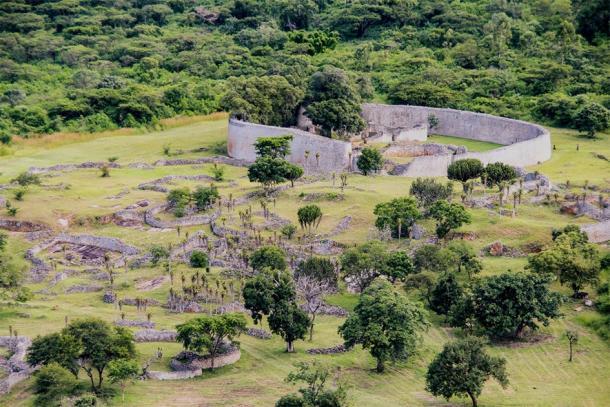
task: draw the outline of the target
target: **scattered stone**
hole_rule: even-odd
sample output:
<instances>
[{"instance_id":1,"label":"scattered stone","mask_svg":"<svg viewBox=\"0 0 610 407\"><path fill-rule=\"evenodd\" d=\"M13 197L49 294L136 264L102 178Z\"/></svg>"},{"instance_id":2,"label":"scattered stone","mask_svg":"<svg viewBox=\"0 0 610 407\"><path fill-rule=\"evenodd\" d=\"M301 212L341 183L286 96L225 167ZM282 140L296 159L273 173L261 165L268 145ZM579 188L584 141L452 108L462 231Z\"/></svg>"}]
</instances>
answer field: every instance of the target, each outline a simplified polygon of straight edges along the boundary
<instances>
[{"instance_id":1,"label":"scattered stone","mask_svg":"<svg viewBox=\"0 0 610 407\"><path fill-rule=\"evenodd\" d=\"M108 304L112 304L116 302L117 296L115 292L111 291L106 291L103 296L103 302Z\"/></svg>"},{"instance_id":2,"label":"scattered stone","mask_svg":"<svg viewBox=\"0 0 610 407\"><path fill-rule=\"evenodd\" d=\"M314 354L320 355L337 354L347 352L347 350L343 344L340 344L335 346L327 348L316 348L308 349L306 352L309 354L316 355Z\"/></svg>"},{"instance_id":3,"label":"scattered stone","mask_svg":"<svg viewBox=\"0 0 610 407\"><path fill-rule=\"evenodd\" d=\"M120 319L119 320L115 320L114 323L116 326L129 327L139 327L147 329L154 329L155 325L155 323L151 321L134 320Z\"/></svg>"},{"instance_id":4,"label":"scattered stone","mask_svg":"<svg viewBox=\"0 0 610 407\"><path fill-rule=\"evenodd\" d=\"M425 235L426 231L424 227L419 224L415 223L411 229L411 238L415 240L419 240L422 239Z\"/></svg>"},{"instance_id":5,"label":"scattered stone","mask_svg":"<svg viewBox=\"0 0 610 407\"><path fill-rule=\"evenodd\" d=\"M221 314L237 312L245 312L247 311L243 304L237 301L233 302L225 305L223 305L215 309L213 313L216 314Z\"/></svg>"},{"instance_id":6,"label":"scattered stone","mask_svg":"<svg viewBox=\"0 0 610 407\"><path fill-rule=\"evenodd\" d=\"M246 331L246 335L254 337L260 339L267 340L272 338L272 334L264 329L251 327Z\"/></svg>"},{"instance_id":7,"label":"scattered stone","mask_svg":"<svg viewBox=\"0 0 610 407\"><path fill-rule=\"evenodd\" d=\"M135 332L134 337L135 342L176 342L177 332L175 331L171 331L148 329L145 329Z\"/></svg>"},{"instance_id":8,"label":"scattered stone","mask_svg":"<svg viewBox=\"0 0 610 407\"><path fill-rule=\"evenodd\" d=\"M594 304L592 300L588 299L587 298L584 302L584 305L588 307L593 307Z\"/></svg>"},{"instance_id":9,"label":"scattered stone","mask_svg":"<svg viewBox=\"0 0 610 407\"><path fill-rule=\"evenodd\" d=\"M137 290L144 291L148 291L153 290L158 288L170 280L168 276L161 276L155 278L151 280L138 281L135 286Z\"/></svg>"},{"instance_id":10,"label":"scattered stone","mask_svg":"<svg viewBox=\"0 0 610 407\"><path fill-rule=\"evenodd\" d=\"M185 306L184 311L184 312L189 313L198 313L202 312L202 308L201 307L197 302L191 301Z\"/></svg>"},{"instance_id":11,"label":"scattered stone","mask_svg":"<svg viewBox=\"0 0 610 407\"><path fill-rule=\"evenodd\" d=\"M86 293L97 292L102 291L103 287L99 286L77 285L73 285L66 290L66 293Z\"/></svg>"}]
</instances>

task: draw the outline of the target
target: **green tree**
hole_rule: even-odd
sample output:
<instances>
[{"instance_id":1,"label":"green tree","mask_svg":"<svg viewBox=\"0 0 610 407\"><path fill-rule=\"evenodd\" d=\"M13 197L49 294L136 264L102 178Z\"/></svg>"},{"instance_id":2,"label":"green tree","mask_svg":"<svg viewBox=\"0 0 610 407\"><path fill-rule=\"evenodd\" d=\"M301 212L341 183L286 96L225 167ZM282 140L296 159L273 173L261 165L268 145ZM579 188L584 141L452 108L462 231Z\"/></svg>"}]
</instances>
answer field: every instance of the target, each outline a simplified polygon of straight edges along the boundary
<instances>
[{"instance_id":1,"label":"green tree","mask_svg":"<svg viewBox=\"0 0 610 407\"><path fill-rule=\"evenodd\" d=\"M338 289L338 276L334 265L329 259L324 257L312 256L301 262L295 271L295 280L302 276L309 277L321 282L327 283L331 289Z\"/></svg>"},{"instance_id":2,"label":"green tree","mask_svg":"<svg viewBox=\"0 0 610 407\"><path fill-rule=\"evenodd\" d=\"M350 348L357 344L361 344L364 349L369 349L372 355L377 361L377 372L382 373L388 360L405 360L416 352L417 347L421 340L420 332L426 329L428 325L425 312L419 304L410 302L407 298L394 290L390 283L383 281L377 281L362 293L357 305L344 324L339 327L339 331L345 342L345 346Z\"/></svg>"},{"instance_id":3,"label":"green tree","mask_svg":"<svg viewBox=\"0 0 610 407\"><path fill-rule=\"evenodd\" d=\"M590 103L581 107L576 113L574 117L574 124L577 130L585 133L588 138L596 138L596 133L608 129L610 126L610 111L603 106L596 103Z\"/></svg>"},{"instance_id":4,"label":"green tree","mask_svg":"<svg viewBox=\"0 0 610 407\"><path fill-rule=\"evenodd\" d=\"M310 362L298 362L295 364L296 370L288 374L286 382L294 384L304 382L307 386L299 389L300 395L293 394L282 397L276 404L276 407L307 406L342 407L347 405L347 393L345 389L341 384L335 389L329 389L327 386L331 373L330 369L316 361Z\"/></svg>"},{"instance_id":5,"label":"green tree","mask_svg":"<svg viewBox=\"0 0 610 407\"><path fill-rule=\"evenodd\" d=\"M250 257L250 264L254 270L260 271L268 268L281 271L285 270L287 266L283 250L276 246L264 246L254 251Z\"/></svg>"},{"instance_id":6,"label":"green tree","mask_svg":"<svg viewBox=\"0 0 610 407\"><path fill-rule=\"evenodd\" d=\"M353 83L345 71L327 65L323 70L315 73L311 76L306 97L306 114L314 124L320 126L322 135L330 137L334 131L343 136L352 133L357 133L365 129L365 123L360 114L360 98Z\"/></svg>"},{"instance_id":7,"label":"green tree","mask_svg":"<svg viewBox=\"0 0 610 407\"><path fill-rule=\"evenodd\" d=\"M415 250L413 257L413 262L416 273L419 273L427 271L434 272L445 272L453 269L457 262L457 257L455 253L448 249L432 244L424 244Z\"/></svg>"},{"instance_id":8,"label":"green tree","mask_svg":"<svg viewBox=\"0 0 610 407\"><path fill-rule=\"evenodd\" d=\"M489 356L485 351L483 342L479 339L474 337L469 337L446 344L443 349L430 364L426 376L426 389L436 396L444 396L448 401L451 397L469 395L473 407L477 407L477 399L480 395L486 381L492 377L498 381L503 388L509 384L506 372L506 362L505 358Z\"/></svg>"},{"instance_id":9,"label":"green tree","mask_svg":"<svg viewBox=\"0 0 610 407\"><path fill-rule=\"evenodd\" d=\"M465 224L471 223L472 218L463 205L456 203L450 203L444 200L438 200L430 208L429 213L432 218L436 220L436 234L441 239L447 236L450 231L458 228Z\"/></svg>"},{"instance_id":10,"label":"green tree","mask_svg":"<svg viewBox=\"0 0 610 407\"><path fill-rule=\"evenodd\" d=\"M381 154L377 149L368 147L363 149L360 155L357 160L357 166L360 171L366 176L371 173L380 171L383 165L383 158Z\"/></svg>"},{"instance_id":11,"label":"green tree","mask_svg":"<svg viewBox=\"0 0 610 407\"><path fill-rule=\"evenodd\" d=\"M461 309L470 310L471 315L467 315L489 336L493 338L516 338L521 337L525 328L536 330L539 324L547 326L551 320L561 316L559 307L562 302L562 296L548 289L549 277L531 274L521 273L507 273L490 277L475 282L471 296L464 299L471 304ZM460 321L464 322L467 318L461 317Z\"/></svg>"},{"instance_id":12,"label":"green tree","mask_svg":"<svg viewBox=\"0 0 610 407\"><path fill-rule=\"evenodd\" d=\"M387 228L391 231L393 237L408 237L411 229L415 223L421 216L415 200L411 197L395 198L388 202L378 204L375 206L374 213L377 217L374 225L380 230Z\"/></svg>"},{"instance_id":13,"label":"green tree","mask_svg":"<svg viewBox=\"0 0 610 407\"><path fill-rule=\"evenodd\" d=\"M375 241L370 241L356 247L350 248L344 251L340 258L341 268L345 279L349 284L353 284L362 292L372 283L375 278L384 273L387 266L387 259L388 255L385 247L381 242Z\"/></svg>"},{"instance_id":14,"label":"green tree","mask_svg":"<svg viewBox=\"0 0 610 407\"><path fill-rule=\"evenodd\" d=\"M214 369L214 364L216 356L220 352L227 341L231 343L242 333L246 331L246 319L242 314L236 313L229 313L218 315L197 317L177 326L177 340L182 343L185 349L197 352L206 351L211 359L211 368Z\"/></svg>"},{"instance_id":15,"label":"green tree","mask_svg":"<svg viewBox=\"0 0 610 407\"><path fill-rule=\"evenodd\" d=\"M457 279L453 273L447 273L439 278L431 292L430 308L437 313L442 315L446 315L450 312L451 307L460 302L463 296L463 290L457 280Z\"/></svg>"},{"instance_id":16,"label":"green tree","mask_svg":"<svg viewBox=\"0 0 610 407\"><path fill-rule=\"evenodd\" d=\"M287 180L291 182L291 187L294 187L294 182L299 179L304 175L304 171L302 167L286 162L283 169L284 169L284 175Z\"/></svg>"},{"instance_id":17,"label":"green tree","mask_svg":"<svg viewBox=\"0 0 610 407\"><path fill-rule=\"evenodd\" d=\"M34 387L35 399L36 405L43 406L56 406L60 405L61 399L74 394L78 389L78 383L74 376L66 369L57 363L53 362L42 367L35 375Z\"/></svg>"},{"instance_id":18,"label":"green tree","mask_svg":"<svg viewBox=\"0 0 610 407\"><path fill-rule=\"evenodd\" d=\"M203 252L198 250L195 250L191 253L189 261L191 267L196 268L204 268L208 267L209 263L208 257L206 253Z\"/></svg>"},{"instance_id":19,"label":"green tree","mask_svg":"<svg viewBox=\"0 0 610 407\"><path fill-rule=\"evenodd\" d=\"M413 262L406 252L402 251L394 251L388 255L385 269L382 273L387 276L389 280L393 283L397 281L405 281L407 277L415 272Z\"/></svg>"},{"instance_id":20,"label":"green tree","mask_svg":"<svg viewBox=\"0 0 610 407\"><path fill-rule=\"evenodd\" d=\"M441 200L449 200L451 197L453 189L453 184L450 182L443 184L432 178L417 178L411 185L409 193L416 198L420 207L428 209L434 202Z\"/></svg>"},{"instance_id":21,"label":"green tree","mask_svg":"<svg viewBox=\"0 0 610 407\"><path fill-rule=\"evenodd\" d=\"M132 333L127 329L120 327L112 327L107 323L99 319L93 318L79 319L69 324L62 332L64 335L68 335L74 338L80 344L80 352L78 358L80 366L86 373L91 382L91 387L94 392L98 392L101 388L103 381L103 377L104 371L110 362L117 359L131 359L135 357L136 352ZM96 370L98 379L96 384L94 380L94 372Z\"/></svg>"},{"instance_id":22,"label":"green tree","mask_svg":"<svg viewBox=\"0 0 610 407\"><path fill-rule=\"evenodd\" d=\"M211 208L220 198L220 195L218 189L214 184L209 187L205 187L199 186L192 195L192 199L198 211L204 211Z\"/></svg>"},{"instance_id":23,"label":"green tree","mask_svg":"<svg viewBox=\"0 0 610 407\"><path fill-rule=\"evenodd\" d=\"M298 209L297 214L300 225L302 229L307 229L307 233L311 234L313 227L313 230L317 229L322 217L322 212L318 205L313 204L304 206Z\"/></svg>"},{"instance_id":24,"label":"green tree","mask_svg":"<svg viewBox=\"0 0 610 407\"><path fill-rule=\"evenodd\" d=\"M274 304L268 319L269 326L272 332L279 335L283 338L287 345L286 352L294 352L294 342L300 339L304 339L307 332L311 325L311 322L306 312L302 310L293 299L292 301L282 301Z\"/></svg>"},{"instance_id":25,"label":"green tree","mask_svg":"<svg viewBox=\"0 0 610 407\"><path fill-rule=\"evenodd\" d=\"M293 186L294 181L302 176L303 172L301 168L286 161L285 160L266 156L255 159L257 160L248 168L248 177L251 182L257 182L261 183L266 194L268 194L273 185L290 180Z\"/></svg>"},{"instance_id":26,"label":"green tree","mask_svg":"<svg viewBox=\"0 0 610 407\"><path fill-rule=\"evenodd\" d=\"M77 379L80 368L77 362L81 349L80 343L72 336L61 333L52 333L47 335L34 338L31 345L28 349L26 360L32 366L42 365L46 366L52 363L56 363L71 372Z\"/></svg>"},{"instance_id":27,"label":"green tree","mask_svg":"<svg viewBox=\"0 0 610 407\"><path fill-rule=\"evenodd\" d=\"M478 258L472 246L462 241L453 241L446 247L457 256L457 272L461 274L461 270L465 270L470 280L473 275L481 272L483 268L482 263Z\"/></svg>"},{"instance_id":28,"label":"green tree","mask_svg":"<svg viewBox=\"0 0 610 407\"><path fill-rule=\"evenodd\" d=\"M528 258L528 262L527 269L540 274L548 274L556 276L559 280L561 284L569 284L576 296L581 289L587 284L597 284L601 270L599 253L597 247L583 239L580 231L571 231L569 232L560 234L553 242L549 248Z\"/></svg>"},{"instance_id":29,"label":"green tree","mask_svg":"<svg viewBox=\"0 0 610 407\"><path fill-rule=\"evenodd\" d=\"M244 301L244 307L250 311L252 318L256 324L261 321L263 316L271 313L274 305L283 302L288 302L293 301L296 297L296 293L293 280L289 273L285 272L275 271L268 269L258 273L255 277L247 279L243 287L242 294Z\"/></svg>"},{"instance_id":30,"label":"green tree","mask_svg":"<svg viewBox=\"0 0 610 407\"><path fill-rule=\"evenodd\" d=\"M465 193L469 193L468 181L479 178L483 173L484 167L480 160L476 159L461 159L463 160L458 160L452 163L448 166L448 178L462 183L463 189Z\"/></svg>"},{"instance_id":31,"label":"green tree","mask_svg":"<svg viewBox=\"0 0 610 407\"><path fill-rule=\"evenodd\" d=\"M498 188L502 189L505 183L511 183L519 177L515 169L511 166L500 162L496 162L487 165L484 170L485 177L488 188L489 187L497 186Z\"/></svg>"},{"instance_id":32,"label":"green tree","mask_svg":"<svg viewBox=\"0 0 610 407\"><path fill-rule=\"evenodd\" d=\"M117 359L111 361L108 365L108 376L111 383L118 383L121 389L123 403L125 400L125 389L128 381L132 381L137 378L140 371L137 361L132 359Z\"/></svg>"},{"instance_id":33,"label":"green tree","mask_svg":"<svg viewBox=\"0 0 610 407\"><path fill-rule=\"evenodd\" d=\"M26 278L26 270L17 264L7 251L8 236L0 231L0 300L6 300L15 301L21 303L28 301L32 295L30 290L26 287L24 285Z\"/></svg>"},{"instance_id":34,"label":"green tree","mask_svg":"<svg viewBox=\"0 0 610 407\"><path fill-rule=\"evenodd\" d=\"M239 119L267 125L282 126L294 125L298 106L305 93L299 88L291 85L284 77L273 75L275 76L256 76L240 78L234 78L227 83L229 88L220 101L221 108L230 112Z\"/></svg>"},{"instance_id":35,"label":"green tree","mask_svg":"<svg viewBox=\"0 0 610 407\"><path fill-rule=\"evenodd\" d=\"M276 137L259 137L254 144L257 157L268 157L276 159L283 159L290 154L290 144L293 138L292 134Z\"/></svg>"}]
</instances>

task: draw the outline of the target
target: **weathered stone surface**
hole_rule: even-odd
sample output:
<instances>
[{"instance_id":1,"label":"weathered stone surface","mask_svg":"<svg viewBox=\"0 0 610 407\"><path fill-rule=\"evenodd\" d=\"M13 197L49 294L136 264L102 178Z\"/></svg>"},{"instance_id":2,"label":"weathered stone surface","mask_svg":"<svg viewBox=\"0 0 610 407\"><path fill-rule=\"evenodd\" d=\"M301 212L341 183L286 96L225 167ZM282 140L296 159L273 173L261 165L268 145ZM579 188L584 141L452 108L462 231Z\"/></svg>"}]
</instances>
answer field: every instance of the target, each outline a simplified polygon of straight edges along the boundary
<instances>
[{"instance_id":1,"label":"weathered stone surface","mask_svg":"<svg viewBox=\"0 0 610 407\"><path fill-rule=\"evenodd\" d=\"M102 286L88 285L74 285L66 289L66 293L86 293L97 292L102 291L103 287Z\"/></svg>"},{"instance_id":2,"label":"weathered stone surface","mask_svg":"<svg viewBox=\"0 0 610 407\"><path fill-rule=\"evenodd\" d=\"M116 302L117 296L115 292L111 291L106 291L103 296L103 302L108 304L112 304Z\"/></svg>"},{"instance_id":3,"label":"weathered stone surface","mask_svg":"<svg viewBox=\"0 0 610 407\"><path fill-rule=\"evenodd\" d=\"M31 340L29 338L21 336L0 336L0 347L8 348L12 354L8 360L6 360L4 367L8 375L0 381L0 394L6 394L17 384L26 379L37 369L28 365L25 359L27 350L31 344Z\"/></svg>"},{"instance_id":4,"label":"weathered stone surface","mask_svg":"<svg viewBox=\"0 0 610 407\"><path fill-rule=\"evenodd\" d=\"M176 342L177 332L175 331L158 330L152 329L143 329L135 332L134 337L135 342Z\"/></svg>"},{"instance_id":5,"label":"weathered stone surface","mask_svg":"<svg viewBox=\"0 0 610 407\"><path fill-rule=\"evenodd\" d=\"M116 326L129 327L139 327L147 329L152 329L154 328L156 324L155 323L151 321L136 320L118 319L120 320L115 320L114 323Z\"/></svg>"},{"instance_id":6,"label":"weathered stone surface","mask_svg":"<svg viewBox=\"0 0 610 407\"><path fill-rule=\"evenodd\" d=\"M316 348L308 349L306 352L309 354L318 354L320 355L335 354L347 352L347 350L343 344L340 344L335 346L327 348Z\"/></svg>"},{"instance_id":7,"label":"weathered stone surface","mask_svg":"<svg viewBox=\"0 0 610 407\"><path fill-rule=\"evenodd\" d=\"M246 335L261 339L267 340L272 338L272 334L264 329L251 327L246 331Z\"/></svg>"}]
</instances>

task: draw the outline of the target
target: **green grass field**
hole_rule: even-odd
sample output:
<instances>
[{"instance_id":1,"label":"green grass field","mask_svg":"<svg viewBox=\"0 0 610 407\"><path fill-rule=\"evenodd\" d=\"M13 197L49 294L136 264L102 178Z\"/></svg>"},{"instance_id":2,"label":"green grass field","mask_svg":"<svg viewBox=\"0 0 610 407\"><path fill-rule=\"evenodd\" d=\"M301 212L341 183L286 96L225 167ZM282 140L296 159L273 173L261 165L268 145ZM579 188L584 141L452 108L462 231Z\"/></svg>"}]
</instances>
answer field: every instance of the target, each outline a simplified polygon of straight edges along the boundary
<instances>
[{"instance_id":1,"label":"green grass field","mask_svg":"<svg viewBox=\"0 0 610 407\"><path fill-rule=\"evenodd\" d=\"M425 391L425 369L433 357L454 334L437 316L430 316L435 323L425 334L420 353L406 363L391 366L383 376L373 372L374 362L368 353L359 348L344 354L331 356L310 356L304 352L308 348L333 346L341 342L337 329L343 319L332 317L318 317L313 342L298 341L296 354L286 354L280 337L265 341L246 336L240 337L242 357L238 363L191 380L179 381L138 381L127 388L125 403L118 396L109 401L109 405L146 406L271 406L280 396L297 389L283 381L295 362L315 358L338 368L338 376L349 385L349 396L353 406L433 406L448 405L444 400L435 398ZM574 302L563 306L565 317L540 330L549 340L521 346L491 346L490 352L507 358L510 384L507 390L492 382L487 385L480 399L481 406L607 406L610 399L610 350L609 345L577 321L596 314L592 311L576 312ZM96 216L110 214L141 199L157 203L164 202L165 194L135 189L138 184L168 175L211 174L211 165L192 165L146 169L124 168L111 170L110 178L101 178L98 170L80 170L43 176L43 186L31 187L23 202L14 202L20 209L16 218L45 223L57 231L61 230L60 220L69 220L69 232L116 237L145 250L152 244L179 243L181 239L174 230L156 230L97 224L91 220ZM74 141L22 142L0 160L0 183L5 183L29 167L88 161L103 161L115 155L123 165L135 162L152 162L164 158L163 146L170 143L172 151L184 150L174 158L190 158L216 154L213 149L226 138L226 118L198 121L163 131L140 134L116 134ZM102 293L66 294L64 289L75 284L92 282L78 274L59 283L23 306L3 306L0 310L0 334L8 334L9 324L21 335L34 336L56 331L64 327L64 319L95 315L110 322L121 317L116 306L102 303ZM408 178L350 176L343 200L320 199L317 203L325 213L318 232L327 233L346 215L353 217L350 229L333 239L346 244L362 243L373 235L373 208L377 203L408 194L410 182ZM474 222L459 231L472 232L474 248L479 249L497 240L518 249L534 242L549 242L551 228L571 223L586 223L592 220L561 215L556 206L523 204L514 218L500 215L495 210L481 209L472 210ZM534 168L559 183L570 179L575 189L586 180L600 189L610 188L610 164L592 153L610 157L610 142L607 134L594 141L581 139L572 131L552 129L553 141L557 148L551 160ZM328 180L297 186L282 193L271 210L296 223L296 209L305 204L303 194L341 192ZM115 282L120 297L143 296L165 301L170 287L169 282L150 292L140 292L135 287L135 280L148 279L164 274L161 268L145 268L120 272ZM245 168L226 167L226 181L218 184L222 195L241 196L260 187L247 181ZM485 275L522 270L526 258L484 257ZM168 369L169 358L180 350L179 344L137 344L142 362L151 357L160 345L165 357L152 368L159 370ZM0 400L0 406L32 406L32 379L28 379ZM192 317L188 314L171 314L159 307L151 307L152 319L159 329L173 329L175 325ZM581 336L574 363L567 362L568 345L562 335L567 328L578 330ZM8 249L20 256L31 244L21 234L13 233ZM482 151L494 147L488 143L469 144L458 139L434 136L432 141L467 145L472 151ZM329 302L352 310L358 298L354 295L341 293L328 298ZM126 319L146 319L146 313L125 306ZM210 235L208 226L183 228L182 234L201 230ZM0 190L0 195L13 201L13 190ZM178 265L176 273L192 273L186 265ZM237 223L235 212L224 215L229 223ZM47 281L30 287L35 291L49 286ZM452 405L469 405L469 400L451 400ZM197 183L180 181L174 185L195 187ZM213 268L211 279L219 279L221 270ZM402 240L390 245L405 246L415 243ZM69 189L56 189L49 186L67 184ZM118 198L114 197L126 189L128 194Z\"/></svg>"}]
</instances>

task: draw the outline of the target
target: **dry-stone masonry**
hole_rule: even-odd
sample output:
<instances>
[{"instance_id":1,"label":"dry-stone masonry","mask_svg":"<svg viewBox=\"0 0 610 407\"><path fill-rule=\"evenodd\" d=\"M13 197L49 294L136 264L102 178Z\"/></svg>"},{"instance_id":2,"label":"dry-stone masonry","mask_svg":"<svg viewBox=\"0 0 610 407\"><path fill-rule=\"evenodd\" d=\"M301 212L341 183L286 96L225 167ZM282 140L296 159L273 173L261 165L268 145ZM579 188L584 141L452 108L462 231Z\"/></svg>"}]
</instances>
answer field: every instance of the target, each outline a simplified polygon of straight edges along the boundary
<instances>
[{"instance_id":1,"label":"dry-stone masonry","mask_svg":"<svg viewBox=\"0 0 610 407\"><path fill-rule=\"evenodd\" d=\"M362 108L362 115L368 124L367 134L392 134L391 141L418 140L423 141L421 134L413 130L428 130L428 117L435 116L438 122L429 132L436 134L497 143L504 147L484 152L461 152L457 151L447 154L417 157L401 168L400 175L413 177L422 176L445 176L449 165L455 160L467 158L476 158L485 163L500 162L519 167L534 165L549 159L551 155L550 133L542 127L531 123L479 113L456 110L411 106L364 104ZM352 149L351 143L326 138L297 129L267 126L230 119L228 129L228 153L231 157L246 161L254 161L256 157L254 146L256 139L263 137L293 136L289 161L303 166L307 172L318 172L322 173L339 172L353 169L353 162L356 154Z\"/></svg>"}]
</instances>

